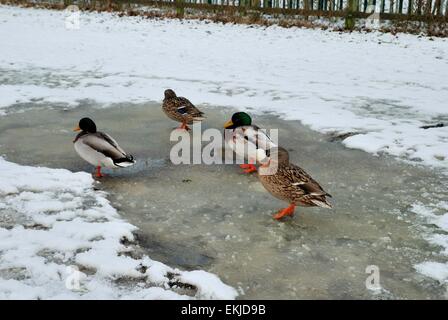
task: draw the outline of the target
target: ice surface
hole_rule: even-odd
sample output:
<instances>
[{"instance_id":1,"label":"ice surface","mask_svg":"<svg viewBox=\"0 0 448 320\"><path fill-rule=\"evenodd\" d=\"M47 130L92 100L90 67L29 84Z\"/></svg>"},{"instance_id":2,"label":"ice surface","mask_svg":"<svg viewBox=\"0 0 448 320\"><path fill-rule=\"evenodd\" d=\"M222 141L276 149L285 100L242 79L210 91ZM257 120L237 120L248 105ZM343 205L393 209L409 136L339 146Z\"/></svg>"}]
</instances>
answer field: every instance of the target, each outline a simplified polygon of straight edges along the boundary
<instances>
[{"instance_id":1,"label":"ice surface","mask_svg":"<svg viewBox=\"0 0 448 320\"><path fill-rule=\"evenodd\" d=\"M80 30L65 30L65 12L22 8L0 6L2 52L0 58L0 107L5 113L21 110L29 103L37 104L58 103L66 108L85 104L91 100L107 105L122 102L162 101L164 89L169 87L189 98L195 103L234 107L253 112L272 111L287 119L300 120L313 129L323 132L362 132L343 141L346 146L374 153L386 153L408 161L448 169L448 128L420 129L422 125L448 121L447 107L448 95L448 43L447 39L431 39L404 34L358 33L349 34L307 29L214 24L202 21L152 20L135 17L118 17L111 14L81 12Z\"/></svg>"},{"instance_id":2,"label":"ice surface","mask_svg":"<svg viewBox=\"0 0 448 320\"><path fill-rule=\"evenodd\" d=\"M254 176L241 175L241 169L233 165L173 165L169 159L171 131L177 124L166 117L159 104L120 104L104 110L100 105L64 110L51 107L8 115L0 120L0 153L5 154L8 160L26 165L66 168L75 171L93 172L94 168L77 156L72 143L74 133L70 130L82 116L88 115L96 121L99 129L108 132L138 160L135 166L121 170L106 170L107 177L95 186L108 192L108 199L121 217L138 228L134 237L142 252L162 264L153 263L147 273L153 283L160 285L167 282L166 265L184 270L203 270L215 274L227 284L237 289L242 299L292 299L305 298L346 299L350 298L377 299L399 298L432 299L444 297L446 290L443 284L417 272L414 266L427 261L446 263L443 248L430 241L426 236L441 234L440 228L415 214L415 203L444 212L443 202L448 198L447 180L435 169L431 170L400 163L387 156L375 157L358 150L347 149L339 143L329 142L331 136L318 134L294 121L285 121L273 115L254 115L254 122L262 128L279 128L279 143L289 150L292 161L307 170L333 196L334 210L315 208L298 208L294 218L278 222L271 216L286 204L269 195ZM220 128L235 110L201 107L207 117L202 128ZM379 266L381 292L374 292L365 287L368 265ZM104 274L113 274L117 265L102 268ZM87 257L83 263L94 266L95 259ZM195 297L206 297L205 289L199 289ZM122 259L119 264L127 265L130 260Z\"/></svg>"}]
</instances>

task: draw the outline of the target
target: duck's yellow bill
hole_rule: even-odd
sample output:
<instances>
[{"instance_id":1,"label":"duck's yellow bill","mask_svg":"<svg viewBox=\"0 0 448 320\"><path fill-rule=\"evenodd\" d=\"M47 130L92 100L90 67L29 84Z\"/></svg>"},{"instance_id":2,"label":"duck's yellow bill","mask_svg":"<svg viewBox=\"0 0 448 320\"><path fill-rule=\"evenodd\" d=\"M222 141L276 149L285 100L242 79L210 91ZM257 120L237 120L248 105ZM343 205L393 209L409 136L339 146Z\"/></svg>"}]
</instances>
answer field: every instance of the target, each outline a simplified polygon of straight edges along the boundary
<instances>
[{"instance_id":1,"label":"duck's yellow bill","mask_svg":"<svg viewBox=\"0 0 448 320\"><path fill-rule=\"evenodd\" d=\"M81 128L79 126L79 125L72 130L76 132L77 131L81 131Z\"/></svg>"},{"instance_id":2,"label":"duck's yellow bill","mask_svg":"<svg viewBox=\"0 0 448 320\"><path fill-rule=\"evenodd\" d=\"M227 121L224 125L224 128L229 128L227 127L233 126L233 124L232 120Z\"/></svg>"}]
</instances>

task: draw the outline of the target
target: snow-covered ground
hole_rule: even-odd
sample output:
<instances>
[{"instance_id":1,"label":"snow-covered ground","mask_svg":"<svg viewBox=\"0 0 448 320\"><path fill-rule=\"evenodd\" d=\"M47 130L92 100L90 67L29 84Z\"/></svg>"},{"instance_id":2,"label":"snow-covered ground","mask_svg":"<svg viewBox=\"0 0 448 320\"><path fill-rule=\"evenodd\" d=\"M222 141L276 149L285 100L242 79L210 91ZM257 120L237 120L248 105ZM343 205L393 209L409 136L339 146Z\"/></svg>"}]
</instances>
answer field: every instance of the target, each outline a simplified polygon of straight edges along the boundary
<instances>
[{"instance_id":1,"label":"snow-covered ground","mask_svg":"<svg viewBox=\"0 0 448 320\"><path fill-rule=\"evenodd\" d=\"M0 6L0 115L24 111L30 101L35 104L58 103L63 108L80 106L92 99L106 107L119 102L162 101L164 89L169 87L196 103L234 107L254 113L274 112L286 119L296 119L316 130L328 133L359 132L343 141L346 146L377 154L387 153L403 160L448 170L448 126L423 130L419 126L448 121L448 41L400 34L358 33L346 34L306 29L215 24L197 21L149 20L136 17L117 17L107 13L81 13L80 30L72 30L65 28L65 12ZM167 273L175 273L179 281L197 286L196 298L234 298L237 293L213 275L203 271L185 272L174 270L147 257L133 258L122 238L132 239L133 226L120 219L101 192L92 190L93 182L88 174L51 169L24 167L0 159L0 209L2 213L0 236L0 298L189 298L170 288ZM446 201L429 208L415 204L412 210L423 215L442 230L440 234L428 237L429 242L448 248L443 230L448 231ZM448 280L447 264L428 261L416 266L417 271L442 281ZM66 269L70 264L81 267L81 290L70 290L65 283L71 271ZM122 278L134 283L133 289L114 280ZM17 280L17 272L24 274Z\"/></svg>"},{"instance_id":2,"label":"snow-covered ground","mask_svg":"<svg viewBox=\"0 0 448 320\"><path fill-rule=\"evenodd\" d=\"M17 165L0 158L0 299L188 299L194 298L217 299L234 299L237 295L236 290L221 282L217 276L200 270L187 272L171 268L146 256L136 258L131 254L136 250L132 246L123 244L134 239L132 232L137 228L122 220L106 198L103 192L94 190L94 181L89 173L75 173L62 169L35 168ZM186 284L198 288L193 296L177 293L172 284Z\"/></svg>"},{"instance_id":3,"label":"snow-covered ground","mask_svg":"<svg viewBox=\"0 0 448 320\"><path fill-rule=\"evenodd\" d=\"M64 12L6 7L0 8L0 83L0 106L5 113L14 104L32 101L41 103L52 102L68 103L75 106L90 98L106 105L117 102L162 101L164 89L170 87L198 104L204 103L248 109L254 112L273 111L288 119L300 120L314 129L325 132L362 132L345 140L344 145L374 153L387 153L404 159L437 167L448 168L448 128L420 129L422 125L448 121L447 103L448 99L448 40L420 38L413 35L368 33L343 34L306 29L215 24L195 21L161 20L149 20L138 17L117 17L107 13L80 13L80 30L66 29Z\"/></svg>"}]
</instances>

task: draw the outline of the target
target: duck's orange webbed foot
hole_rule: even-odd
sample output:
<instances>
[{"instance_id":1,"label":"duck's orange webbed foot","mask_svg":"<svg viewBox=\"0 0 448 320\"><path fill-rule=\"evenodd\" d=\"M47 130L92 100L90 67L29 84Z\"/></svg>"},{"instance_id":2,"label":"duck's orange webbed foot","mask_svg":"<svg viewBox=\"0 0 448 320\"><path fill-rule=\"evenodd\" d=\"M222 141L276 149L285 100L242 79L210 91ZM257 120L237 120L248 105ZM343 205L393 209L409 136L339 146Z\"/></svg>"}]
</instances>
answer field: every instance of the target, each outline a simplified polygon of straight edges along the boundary
<instances>
[{"instance_id":1,"label":"duck's orange webbed foot","mask_svg":"<svg viewBox=\"0 0 448 320\"><path fill-rule=\"evenodd\" d=\"M249 173L255 172L257 171L257 167L253 164L240 164L240 166L242 169L246 169L244 171L244 173L250 174Z\"/></svg>"},{"instance_id":2,"label":"duck's orange webbed foot","mask_svg":"<svg viewBox=\"0 0 448 320\"><path fill-rule=\"evenodd\" d=\"M97 166L96 168L95 175L96 178L101 178L105 176L105 175L101 173L101 166Z\"/></svg>"},{"instance_id":3,"label":"duck's orange webbed foot","mask_svg":"<svg viewBox=\"0 0 448 320\"><path fill-rule=\"evenodd\" d=\"M187 131L191 130L189 126L184 122L180 123L182 124L176 129L181 130L187 130Z\"/></svg>"},{"instance_id":4,"label":"duck's orange webbed foot","mask_svg":"<svg viewBox=\"0 0 448 320\"><path fill-rule=\"evenodd\" d=\"M294 216L295 206L296 205L292 204L290 206L281 210L275 215L272 217L277 220L278 220L284 217L285 216Z\"/></svg>"}]
</instances>

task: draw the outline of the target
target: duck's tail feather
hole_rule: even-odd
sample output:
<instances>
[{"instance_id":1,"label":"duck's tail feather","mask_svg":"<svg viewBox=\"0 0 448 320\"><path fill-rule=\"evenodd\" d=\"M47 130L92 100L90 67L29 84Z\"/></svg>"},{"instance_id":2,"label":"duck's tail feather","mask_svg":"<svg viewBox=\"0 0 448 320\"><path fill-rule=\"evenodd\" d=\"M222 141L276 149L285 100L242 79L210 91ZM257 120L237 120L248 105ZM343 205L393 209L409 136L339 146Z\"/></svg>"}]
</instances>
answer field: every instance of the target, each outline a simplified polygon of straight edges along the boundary
<instances>
[{"instance_id":1,"label":"duck's tail feather","mask_svg":"<svg viewBox=\"0 0 448 320\"><path fill-rule=\"evenodd\" d=\"M134 165L136 161L135 161L133 156L131 155L127 155L123 158L122 158L114 160L114 164L119 167L128 167Z\"/></svg>"},{"instance_id":2,"label":"duck's tail feather","mask_svg":"<svg viewBox=\"0 0 448 320\"><path fill-rule=\"evenodd\" d=\"M331 209L334 207L324 198L322 199L311 199L310 201L317 206L325 208Z\"/></svg>"}]
</instances>

